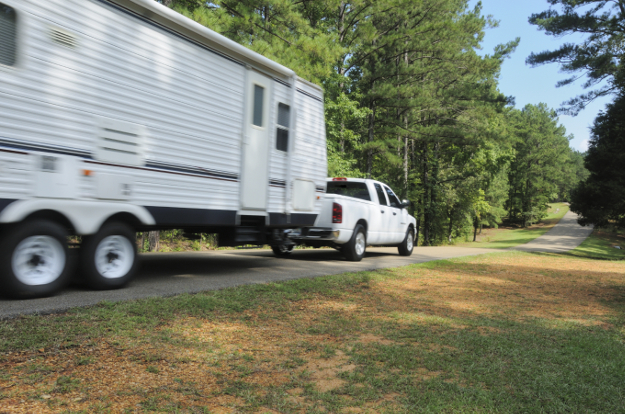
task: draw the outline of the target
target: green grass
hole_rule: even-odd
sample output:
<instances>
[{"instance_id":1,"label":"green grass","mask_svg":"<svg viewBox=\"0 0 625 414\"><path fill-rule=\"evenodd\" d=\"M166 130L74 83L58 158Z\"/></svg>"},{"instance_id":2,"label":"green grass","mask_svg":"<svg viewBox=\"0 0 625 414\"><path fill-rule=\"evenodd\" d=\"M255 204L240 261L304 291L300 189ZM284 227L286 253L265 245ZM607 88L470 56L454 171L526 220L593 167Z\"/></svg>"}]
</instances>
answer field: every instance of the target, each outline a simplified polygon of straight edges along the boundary
<instances>
[{"instance_id":1,"label":"green grass","mask_svg":"<svg viewBox=\"0 0 625 414\"><path fill-rule=\"evenodd\" d=\"M477 242L468 242L458 243L457 246L464 247L489 248L498 249L505 249L527 243L543 235L551 229L567 213L569 209L568 205L561 203L551 203L548 211L548 215L538 224L528 228L500 229L490 229L486 231L484 235L479 235Z\"/></svg>"},{"instance_id":2,"label":"green grass","mask_svg":"<svg viewBox=\"0 0 625 414\"><path fill-rule=\"evenodd\" d=\"M566 253L571 256L608 260L625 260L625 233L599 229L594 229L591 235L578 247ZM622 249L618 249L613 246L620 246Z\"/></svg>"},{"instance_id":3,"label":"green grass","mask_svg":"<svg viewBox=\"0 0 625 414\"><path fill-rule=\"evenodd\" d=\"M135 352L135 359L154 380L185 364L160 349L173 344L185 355L192 353L193 365L201 365L204 374L188 382L172 376L171 384L151 390L130 388L118 398L135 398L131 410L167 412L212 412L202 406L224 396L236 397L228 412L335 413L361 412L366 413L625 413L625 302L622 295L625 285L600 268L609 263L577 258L514 252L505 252L482 256L439 261L399 268L233 288L215 292L113 304L109 303L60 315L28 317L0 322L0 353L44 350L58 359L68 352L85 348L90 359L77 354L73 364L91 367L98 363L90 348L106 340L122 354ZM263 342L242 354L230 349L221 353L217 343L199 342L175 330L182 326L201 328L207 320L215 325L234 325L256 332L279 328L305 339L289 343L288 335L267 351ZM26 367L5 368L21 384L24 373L38 374L53 387L54 401L60 401L78 390L89 396L88 383L62 363L54 383L42 355ZM353 368L337 373L342 385L325 392L314 383L315 373L306 367L309 362L340 360ZM256 381L257 375L280 376L283 371L290 375L285 382L267 383ZM88 412L107 411L106 403L88 399ZM219 379L208 393L200 384L213 376ZM586 306L603 306L607 314L585 312ZM567 270L545 266L556 260L568 266ZM362 335L374 335L382 341L362 342ZM539 314L524 317L523 312L538 309ZM224 345L245 348L235 341ZM439 296L444 289L452 292L446 297ZM468 303L477 306L469 308L456 305ZM590 290L592 295L574 300ZM553 306L540 315L541 307ZM314 310L301 310L313 303Z\"/></svg>"},{"instance_id":4,"label":"green grass","mask_svg":"<svg viewBox=\"0 0 625 414\"><path fill-rule=\"evenodd\" d=\"M300 279L289 282L231 288L199 294L185 294L169 298L155 298L115 303L103 302L93 307L70 310L66 314L49 316L33 315L24 316L16 319L0 320L0 353L15 351L35 351L41 348L47 349L71 349L105 336L122 335L134 338L153 332L156 337L156 329L165 324L180 317L195 317L211 319L217 314L237 314L246 310L261 307L267 304L283 308L288 302L301 300L314 294L321 294L328 297L341 296L344 290L369 281L372 276L367 272L345 274L340 277L331 276L312 279Z\"/></svg>"}]
</instances>

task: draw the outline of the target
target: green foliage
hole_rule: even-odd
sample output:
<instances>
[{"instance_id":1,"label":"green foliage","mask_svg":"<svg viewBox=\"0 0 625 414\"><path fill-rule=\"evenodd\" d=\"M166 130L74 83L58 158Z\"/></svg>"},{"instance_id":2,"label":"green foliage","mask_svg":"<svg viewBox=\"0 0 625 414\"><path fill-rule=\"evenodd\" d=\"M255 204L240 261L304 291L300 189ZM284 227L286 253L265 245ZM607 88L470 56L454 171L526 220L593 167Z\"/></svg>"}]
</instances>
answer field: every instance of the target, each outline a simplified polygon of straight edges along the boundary
<instances>
[{"instance_id":1,"label":"green foliage","mask_svg":"<svg viewBox=\"0 0 625 414\"><path fill-rule=\"evenodd\" d=\"M557 197L557 192L560 184L571 179L567 174L566 166L571 152L564 127L558 124L556 113L544 104L535 105L528 105L521 111L512 111L510 115L510 121L514 128L515 140L514 144L515 156L510 166L509 175L510 190L507 205L510 218L518 221L525 226L538 222L545 216L548 202Z\"/></svg>"},{"instance_id":2,"label":"green foliage","mask_svg":"<svg viewBox=\"0 0 625 414\"><path fill-rule=\"evenodd\" d=\"M590 174L586 180L580 183L579 187L573 191L571 209L581 215L579 223L583 225L592 224L601 227L605 227L613 223L621 228L625 228L625 173L625 123L623 117L625 109L625 95L619 95L615 102L607 106L606 112L600 114L596 119L592 128L592 135L585 161L585 165Z\"/></svg>"},{"instance_id":3,"label":"green foliage","mask_svg":"<svg viewBox=\"0 0 625 414\"><path fill-rule=\"evenodd\" d=\"M562 111L566 113L576 114L595 98L617 92L624 87L625 75L623 64L625 33L623 22L625 18L625 3L621 0L616 1L594 0L547 0L552 6L559 5L562 9L562 13L552 9L530 16L529 22L537 26L548 34L559 37L569 34L582 34L586 36L584 40L578 44L572 43L565 43L556 50L533 53L527 58L527 63L533 66L549 63L559 63L563 72L573 75L559 82L557 86L567 85L577 80L580 72L585 73L588 79L583 86L587 88L598 86L596 89L565 102Z\"/></svg>"}]
</instances>

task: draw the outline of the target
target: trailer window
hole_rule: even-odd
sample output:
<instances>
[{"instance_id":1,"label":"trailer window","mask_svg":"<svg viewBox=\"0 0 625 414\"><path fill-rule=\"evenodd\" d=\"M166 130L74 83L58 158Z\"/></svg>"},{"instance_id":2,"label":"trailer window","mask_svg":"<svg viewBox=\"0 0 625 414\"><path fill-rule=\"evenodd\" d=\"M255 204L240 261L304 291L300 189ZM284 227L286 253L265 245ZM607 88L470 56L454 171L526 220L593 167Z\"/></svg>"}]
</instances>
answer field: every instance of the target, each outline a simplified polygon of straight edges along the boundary
<instances>
[{"instance_id":1,"label":"trailer window","mask_svg":"<svg viewBox=\"0 0 625 414\"><path fill-rule=\"evenodd\" d=\"M253 125L260 127L264 126L263 125L263 115L264 93L264 88L258 85L254 85L254 96L253 121Z\"/></svg>"},{"instance_id":2,"label":"trailer window","mask_svg":"<svg viewBox=\"0 0 625 414\"><path fill-rule=\"evenodd\" d=\"M326 192L329 194L335 194L347 196L364 200L371 201L368 188L364 182L349 182L341 181L343 182L334 181L327 183L327 188Z\"/></svg>"},{"instance_id":3,"label":"trailer window","mask_svg":"<svg viewBox=\"0 0 625 414\"><path fill-rule=\"evenodd\" d=\"M16 25L17 21L16 14L14 9L0 2L0 65L14 66L16 57Z\"/></svg>"},{"instance_id":4,"label":"trailer window","mask_svg":"<svg viewBox=\"0 0 625 414\"><path fill-rule=\"evenodd\" d=\"M277 130L276 145L276 149L282 151L288 151L289 126L290 124L290 107L282 103L278 103L278 115Z\"/></svg>"}]
</instances>

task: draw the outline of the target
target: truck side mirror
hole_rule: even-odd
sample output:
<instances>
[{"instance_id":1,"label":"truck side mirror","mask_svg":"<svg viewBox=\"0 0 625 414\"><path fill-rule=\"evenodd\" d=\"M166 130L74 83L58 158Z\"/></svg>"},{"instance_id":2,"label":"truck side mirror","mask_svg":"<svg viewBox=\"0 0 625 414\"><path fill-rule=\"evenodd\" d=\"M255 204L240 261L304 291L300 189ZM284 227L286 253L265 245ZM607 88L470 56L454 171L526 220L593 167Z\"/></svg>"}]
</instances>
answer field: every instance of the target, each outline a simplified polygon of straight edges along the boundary
<instances>
[{"instance_id":1,"label":"truck side mirror","mask_svg":"<svg viewBox=\"0 0 625 414\"><path fill-rule=\"evenodd\" d=\"M410 207L411 203L409 200L402 200L401 206L402 208L406 208Z\"/></svg>"}]
</instances>

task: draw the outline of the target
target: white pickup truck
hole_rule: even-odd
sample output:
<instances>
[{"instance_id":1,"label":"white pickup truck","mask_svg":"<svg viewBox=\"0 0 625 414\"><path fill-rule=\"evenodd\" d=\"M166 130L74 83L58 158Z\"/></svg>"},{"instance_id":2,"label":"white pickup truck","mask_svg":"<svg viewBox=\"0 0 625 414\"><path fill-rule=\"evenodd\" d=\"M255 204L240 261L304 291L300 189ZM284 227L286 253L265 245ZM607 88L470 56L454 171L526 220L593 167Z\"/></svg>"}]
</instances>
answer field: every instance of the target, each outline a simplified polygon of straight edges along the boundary
<instances>
[{"instance_id":1,"label":"white pickup truck","mask_svg":"<svg viewBox=\"0 0 625 414\"><path fill-rule=\"evenodd\" d=\"M326 191L321 210L314 226L287 232L284 244L272 246L274 253L278 256L290 254L295 244L304 244L314 247L330 246L340 250L349 261L360 261L365 256L366 245L377 246L397 246L401 255L408 256L412 254L416 224L416 220L408 212L409 201L400 201L391 189L383 183L369 179L343 178L328 178Z\"/></svg>"}]
</instances>

